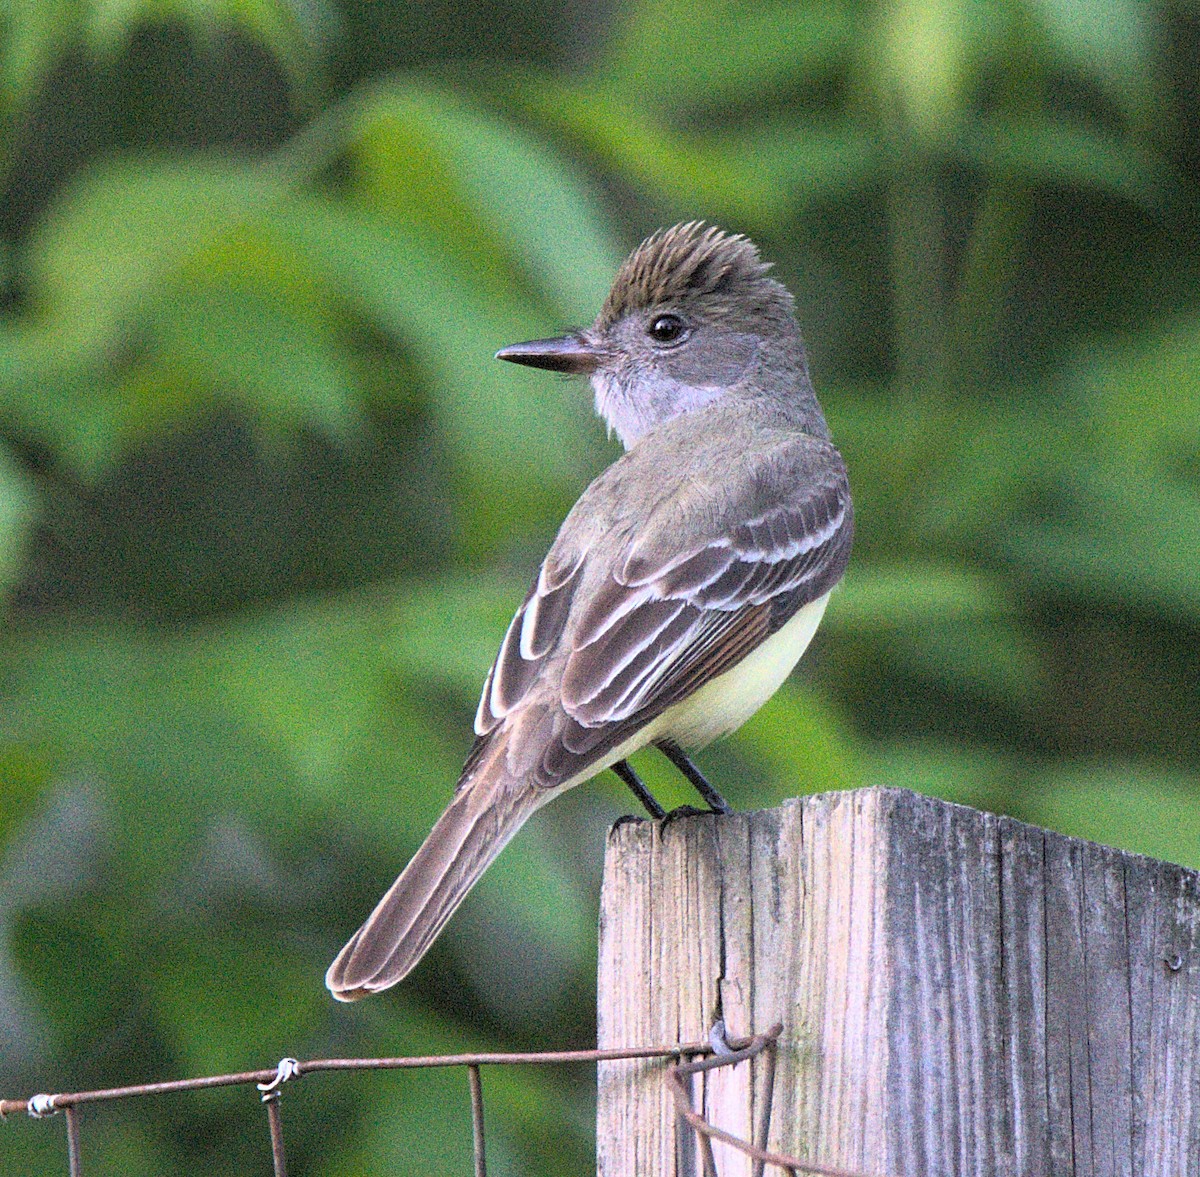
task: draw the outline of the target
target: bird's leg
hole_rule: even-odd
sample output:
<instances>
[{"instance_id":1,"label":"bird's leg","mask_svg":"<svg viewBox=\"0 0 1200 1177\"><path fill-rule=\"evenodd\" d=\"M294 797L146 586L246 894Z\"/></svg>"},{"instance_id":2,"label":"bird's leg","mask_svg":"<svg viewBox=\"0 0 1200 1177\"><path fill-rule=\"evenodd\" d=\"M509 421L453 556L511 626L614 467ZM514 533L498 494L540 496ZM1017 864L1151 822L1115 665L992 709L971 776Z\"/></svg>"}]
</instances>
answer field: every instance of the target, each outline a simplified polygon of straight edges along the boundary
<instances>
[{"instance_id":1,"label":"bird's leg","mask_svg":"<svg viewBox=\"0 0 1200 1177\"><path fill-rule=\"evenodd\" d=\"M661 739L655 742L656 746L688 780L697 791L713 813L727 814L733 811L725 800L709 783L700 771L677 743L670 739Z\"/></svg>"},{"instance_id":2,"label":"bird's leg","mask_svg":"<svg viewBox=\"0 0 1200 1177\"><path fill-rule=\"evenodd\" d=\"M619 760L611 766L612 770L631 790L653 819L660 820L665 816L665 810L657 801L643 782L626 760Z\"/></svg>"}]
</instances>

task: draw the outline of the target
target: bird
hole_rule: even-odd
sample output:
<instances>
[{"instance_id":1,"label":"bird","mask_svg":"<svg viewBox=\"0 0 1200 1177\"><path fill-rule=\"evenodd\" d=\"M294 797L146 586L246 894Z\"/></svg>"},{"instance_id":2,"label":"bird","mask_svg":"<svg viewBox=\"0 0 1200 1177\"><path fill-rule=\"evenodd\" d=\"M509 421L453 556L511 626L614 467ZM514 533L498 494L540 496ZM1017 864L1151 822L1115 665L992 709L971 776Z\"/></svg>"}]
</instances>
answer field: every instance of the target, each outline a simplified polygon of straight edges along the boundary
<instances>
[{"instance_id":1,"label":"bird","mask_svg":"<svg viewBox=\"0 0 1200 1177\"><path fill-rule=\"evenodd\" d=\"M611 767L656 819L665 813L627 762L633 752L653 745L685 773L713 812L729 807L687 755L740 726L777 690L808 646L850 557L855 522L847 472L813 389L792 296L748 237L694 220L650 234L624 261L593 325L562 336L508 346L495 353L499 360L590 378L596 409L625 451L589 485L569 512L504 636L478 701L474 743L448 805L402 873L330 965L325 981L334 998L350 1002L397 984L416 966L476 881L528 818L557 795Z\"/></svg>"}]
</instances>

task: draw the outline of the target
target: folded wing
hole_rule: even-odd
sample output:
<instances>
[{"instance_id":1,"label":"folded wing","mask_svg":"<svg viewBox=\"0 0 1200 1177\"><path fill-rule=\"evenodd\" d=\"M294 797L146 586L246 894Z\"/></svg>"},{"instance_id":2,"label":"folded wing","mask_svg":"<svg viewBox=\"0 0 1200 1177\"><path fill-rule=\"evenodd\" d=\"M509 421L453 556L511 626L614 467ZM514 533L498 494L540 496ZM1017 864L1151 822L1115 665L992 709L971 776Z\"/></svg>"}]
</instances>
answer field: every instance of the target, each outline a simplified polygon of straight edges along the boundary
<instances>
[{"instance_id":1,"label":"folded wing","mask_svg":"<svg viewBox=\"0 0 1200 1177\"><path fill-rule=\"evenodd\" d=\"M595 553L552 550L507 633L481 698L475 726L480 739L472 759L509 714L522 706L545 661L567 643L555 724L537 772L538 781L549 788L575 775L708 680L729 669L806 605L827 593L843 574L851 549L853 518L848 482L839 454L826 443L804 436L756 455L711 488L684 487L658 504L635 538L597 570ZM585 602L575 598L586 569L592 589Z\"/></svg>"}]
</instances>

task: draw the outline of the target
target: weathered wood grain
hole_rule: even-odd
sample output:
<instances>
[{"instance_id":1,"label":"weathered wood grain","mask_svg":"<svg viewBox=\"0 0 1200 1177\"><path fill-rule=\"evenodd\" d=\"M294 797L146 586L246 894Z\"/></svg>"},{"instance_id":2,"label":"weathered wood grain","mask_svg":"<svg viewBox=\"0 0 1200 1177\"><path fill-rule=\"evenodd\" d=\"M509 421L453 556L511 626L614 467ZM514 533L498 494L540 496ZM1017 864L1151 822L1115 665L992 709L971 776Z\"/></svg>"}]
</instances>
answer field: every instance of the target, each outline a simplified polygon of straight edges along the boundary
<instances>
[{"instance_id":1,"label":"weathered wood grain","mask_svg":"<svg viewBox=\"0 0 1200 1177\"><path fill-rule=\"evenodd\" d=\"M888 1177L1200 1177L1200 874L899 790L873 789L806 798L758 813L622 824L609 838L600 927L599 1040L601 1047L703 1039L718 1015L736 1035L783 1022L770 1145L779 1151ZM600 1072L598 1165L601 1177L680 1177L700 1172L693 1140L678 1129L659 1061L605 1064ZM753 1063L711 1074L699 1095L710 1121L748 1138L764 1099ZM720 1177L750 1177L750 1163L720 1143L715 1150Z\"/></svg>"}]
</instances>

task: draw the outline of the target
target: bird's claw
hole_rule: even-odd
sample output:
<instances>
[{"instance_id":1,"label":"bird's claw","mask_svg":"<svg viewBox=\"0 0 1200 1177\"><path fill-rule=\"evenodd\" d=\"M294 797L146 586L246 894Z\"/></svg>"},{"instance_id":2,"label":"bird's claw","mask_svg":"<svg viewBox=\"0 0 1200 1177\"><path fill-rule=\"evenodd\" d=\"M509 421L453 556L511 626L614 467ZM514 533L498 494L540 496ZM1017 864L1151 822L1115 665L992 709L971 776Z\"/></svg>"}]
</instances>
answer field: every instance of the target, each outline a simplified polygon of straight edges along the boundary
<instances>
[{"instance_id":1,"label":"bird's claw","mask_svg":"<svg viewBox=\"0 0 1200 1177\"><path fill-rule=\"evenodd\" d=\"M642 815L632 814L624 814L616 819L610 828L610 835L623 825L629 823L633 823L640 824L651 819Z\"/></svg>"},{"instance_id":2,"label":"bird's claw","mask_svg":"<svg viewBox=\"0 0 1200 1177\"><path fill-rule=\"evenodd\" d=\"M682 818L707 815L714 811L703 809L690 805L682 805L667 812L660 820L664 828Z\"/></svg>"}]
</instances>

